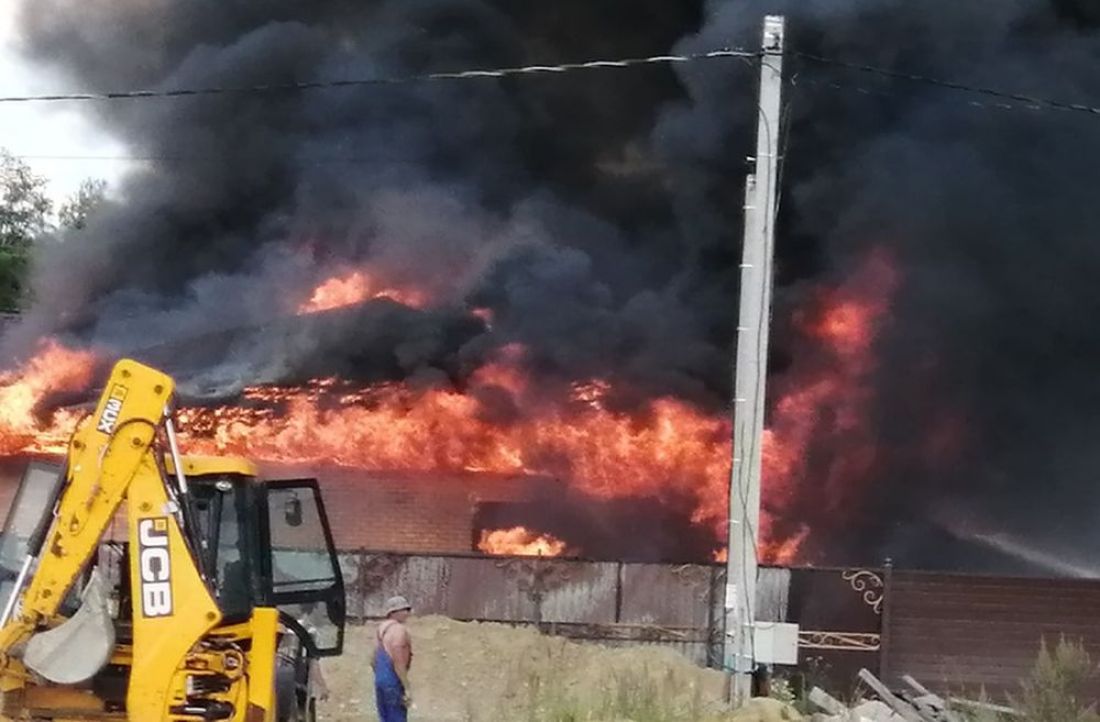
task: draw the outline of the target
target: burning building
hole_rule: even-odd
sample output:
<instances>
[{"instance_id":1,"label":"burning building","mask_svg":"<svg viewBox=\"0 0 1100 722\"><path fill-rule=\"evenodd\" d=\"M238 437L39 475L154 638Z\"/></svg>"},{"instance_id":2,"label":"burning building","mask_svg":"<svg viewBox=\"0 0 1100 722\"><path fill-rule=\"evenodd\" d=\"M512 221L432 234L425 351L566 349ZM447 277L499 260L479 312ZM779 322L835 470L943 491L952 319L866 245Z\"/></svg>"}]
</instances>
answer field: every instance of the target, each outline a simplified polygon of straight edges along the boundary
<instances>
[{"instance_id":1,"label":"burning building","mask_svg":"<svg viewBox=\"0 0 1100 722\"><path fill-rule=\"evenodd\" d=\"M615 540L640 537L650 558L709 558L722 552L729 456L729 375L735 311L741 188L755 113L753 63L718 60L527 79L390 83L298 92L242 92L97 103L88 108L144 160L80 230L38 243L31 307L2 340L0 451L9 454L60 448L100 362L123 353L156 362L180 378L190 449L252 455L266 463L354 470L367 490L397 483L430 516L463 517L453 543L496 550L501 539L538 550L596 556L623 554ZM763 555L773 560L966 566L967 558L936 552L938 540L996 531L1040 545L1092 534L1092 432L1094 259L1096 121L1086 114L976 104L956 91L851 72L795 54L792 59L787 115L764 497ZM241 3L210 6L154 0L91 6L76 0L27 0L19 20L26 53L85 90L251 87L338 79L405 78L435 71L753 45L764 3L634 1L628 25L603 5L537 6L492 1ZM794 52L840 57L895 70L1074 99L1100 96L1094 66L1099 18L1078 0L1030 0L990 7L849 1L768 3L767 10L787 13ZM453 489L467 511L430 510Z\"/></svg>"}]
</instances>

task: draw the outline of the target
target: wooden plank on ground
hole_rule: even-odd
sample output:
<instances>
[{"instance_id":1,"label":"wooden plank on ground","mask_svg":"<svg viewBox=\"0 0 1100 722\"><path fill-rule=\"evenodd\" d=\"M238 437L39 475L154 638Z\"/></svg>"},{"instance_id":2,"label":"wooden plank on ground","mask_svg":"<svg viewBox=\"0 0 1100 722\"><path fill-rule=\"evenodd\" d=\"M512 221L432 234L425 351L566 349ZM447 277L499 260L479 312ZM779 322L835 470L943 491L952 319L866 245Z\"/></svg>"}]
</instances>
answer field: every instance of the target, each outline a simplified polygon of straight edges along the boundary
<instances>
[{"instance_id":1,"label":"wooden plank on ground","mask_svg":"<svg viewBox=\"0 0 1100 722\"><path fill-rule=\"evenodd\" d=\"M848 708L842 703L818 687L814 687L809 693L808 698L811 702L828 714L835 715L847 714Z\"/></svg>"},{"instance_id":2,"label":"wooden plank on ground","mask_svg":"<svg viewBox=\"0 0 1100 722\"><path fill-rule=\"evenodd\" d=\"M988 711L1003 715L1018 717L1024 717L1022 712L1010 707L979 701L951 697L948 702L953 706Z\"/></svg>"},{"instance_id":3,"label":"wooden plank on ground","mask_svg":"<svg viewBox=\"0 0 1100 722\"><path fill-rule=\"evenodd\" d=\"M907 722L929 722L928 718L923 716L913 707L895 695L867 669L863 667L858 674L859 678L879 696L881 700L887 704Z\"/></svg>"},{"instance_id":4,"label":"wooden plank on ground","mask_svg":"<svg viewBox=\"0 0 1100 722\"><path fill-rule=\"evenodd\" d=\"M915 707L922 716L934 722L961 722L956 714L950 711L945 700L928 689L910 675L902 675L901 679L911 688L913 694L907 693L902 694L903 699Z\"/></svg>"},{"instance_id":5,"label":"wooden plank on ground","mask_svg":"<svg viewBox=\"0 0 1100 722\"><path fill-rule=\"evenodd\" d=\"M910 675L906 674L907 675L902 675L901 679L915 691L920 695L927 697L935 695L922 685Z\"/></svg>"}]
</instances>

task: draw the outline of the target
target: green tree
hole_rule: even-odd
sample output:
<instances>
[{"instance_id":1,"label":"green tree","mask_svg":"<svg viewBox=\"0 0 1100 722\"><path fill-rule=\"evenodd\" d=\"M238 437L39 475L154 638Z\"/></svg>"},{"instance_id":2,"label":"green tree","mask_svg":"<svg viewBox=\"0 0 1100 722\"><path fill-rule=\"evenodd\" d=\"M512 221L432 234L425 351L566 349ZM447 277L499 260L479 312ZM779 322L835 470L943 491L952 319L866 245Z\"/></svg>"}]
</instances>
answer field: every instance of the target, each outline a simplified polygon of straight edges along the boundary
<instances>
[{"instance_id":1,"label":"green tree","mask_svg":"<svg viewBox=\"0 0 1100 722\"><path fill-rule=\"evenodd\" d=\"M6 151L0 150L0 310L10 311L18 309L24 288L24 281L29 261L31 247L35 239L50 228L51 220L52 202L46 194L46 180L34 173L27 164Z\"/></svg>"},{"instance_id":2,"label":"green tree","mask_svg":"<svg viewBox=\"0 0 1100 722\"><path fill-rule=\"evenodd\" d=\"M60 208L58 212L58 220L61 227L79 230L84 228L88 218L104 200L107 185L105 180L88 178L84 180L78 189Z\"/></svg>"}]
</instances>

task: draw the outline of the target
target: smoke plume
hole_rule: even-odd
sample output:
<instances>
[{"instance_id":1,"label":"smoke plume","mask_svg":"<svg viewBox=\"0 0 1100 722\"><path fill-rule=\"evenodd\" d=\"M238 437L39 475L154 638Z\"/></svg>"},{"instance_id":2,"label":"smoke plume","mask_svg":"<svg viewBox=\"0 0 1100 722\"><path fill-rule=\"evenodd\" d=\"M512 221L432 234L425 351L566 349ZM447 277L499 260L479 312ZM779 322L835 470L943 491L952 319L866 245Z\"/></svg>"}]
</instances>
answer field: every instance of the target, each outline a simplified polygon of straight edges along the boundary
<instances>
[{"instance_id":1,"label":"smoke plume","mask_svg":"<svg viewBox=\"0 0 1100 722\"><path fill-rule=\"evenodd\" d=\"M255 382L291 382L322 375L454 385L505 345L523 344L527 369L547 387L595 377L611 381L613 408L640 409L657 396L674 396L717 414L727 405L737 293L742 185L756 125L756 73L750 62L716 61L523 79L404 83L342 89L96 103L93 112L139 156L148 157L81 232L43 243L34 270L34 305L4 346L17 357L43 334L60 334L88 345L163 359L195 394L223 394ZM815 354L795 316L825 288L843 285L865 258L885 248L897 267L898 283L874 340L875 362L858 377L873 448L853 495L822 503L833 492L818 472L849 452L845 423L823 417L832 432L811 443L809 472L790 490L798 515L831 509L810 544L820 560L874 562L887 554L942 567L964 562L921 558L921 537L906 533L945 505L1040 542L1090 530L1100 382L1096 380L1100 206L1100 122L1086 114L1045 110L829 66L795 56L789 59L781 205L772 384L774 399L834 361ZM28 56L64 71L81 90L219 87L413 75L437 71L757 45L762 15L785 13L794 50L1043 96L1100 103L1100 17L1085 0L1024 0L979 4L885 0L554 3L553 9L485 0L250 2L25 0L21 21ZM420 288L434 300L430 310L399 307L384 299L321 319L294 319L294 310L325 277L367 265L389 284ZM471 308L489 309L491 324L469 318Z\"/></svg>"}]
</instances>

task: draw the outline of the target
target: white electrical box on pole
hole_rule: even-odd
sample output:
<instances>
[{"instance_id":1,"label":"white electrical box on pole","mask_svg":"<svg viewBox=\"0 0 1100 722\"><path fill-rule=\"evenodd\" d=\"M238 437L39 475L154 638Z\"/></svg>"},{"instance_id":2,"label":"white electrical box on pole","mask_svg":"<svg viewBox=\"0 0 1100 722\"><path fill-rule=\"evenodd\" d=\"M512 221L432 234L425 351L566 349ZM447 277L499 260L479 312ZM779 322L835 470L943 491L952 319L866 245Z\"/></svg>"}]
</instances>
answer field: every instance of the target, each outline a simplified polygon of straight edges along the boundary
<instances>
[{"instance_id":1,"label":"white electrical box on pole","mask_svg":"<svg viewBox=\"0 0 1100 722\"><path fill-rule=\"evenodd\" d=\"M731 700L736 704L744 703L751 695L756 656L753 649L758 561L757 550L760 510L760 491L765 404L765 393L773 270L774 228L778 198L778 173L784 31L785 24L783 16L768 16L764 18L755 173L746 178L743 254L741 268L739 319L737 327L733 414L733 441L729 504L729 520L725 599L725 629L724 662L731 675Z\"/></svg>"}]
</instances>

